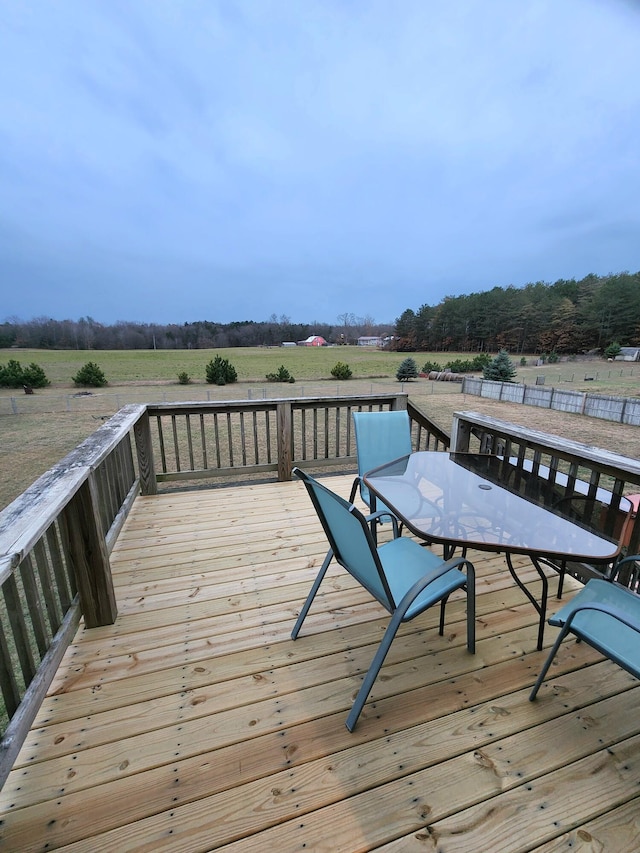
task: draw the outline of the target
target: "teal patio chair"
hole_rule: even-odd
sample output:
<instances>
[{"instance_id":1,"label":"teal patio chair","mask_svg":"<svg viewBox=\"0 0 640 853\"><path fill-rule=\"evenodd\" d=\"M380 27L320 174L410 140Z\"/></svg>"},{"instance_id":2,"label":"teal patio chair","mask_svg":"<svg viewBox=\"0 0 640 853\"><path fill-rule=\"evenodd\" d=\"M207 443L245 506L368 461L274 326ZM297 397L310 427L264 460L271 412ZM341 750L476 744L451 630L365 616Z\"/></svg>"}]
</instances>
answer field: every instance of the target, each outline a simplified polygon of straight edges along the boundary
<instances>
[{"instance_id":1,"label":"teal patio chair","mask_svg":"<svg viewBox=\"0 0 640 853\"><path fill-rule=\"evenodd\" d=\"M352 504L358 491L364 503L371 511L373 502L370 492L363 480L364 474L381 465L412 453L410 418L406 410L362 412L353 412L356 443L358 474L353 483L349 499ZM385 510L378 518L379 520L392 515L391 511L378 501L377 510Z\"/></svg>"},{"instance_id":2,"label":"teal patio chair","mask_svg":"<svg viewBox=\"0 0 640 853\"><path fill-rule=\"evenodd\" d=\"M547 621L551 624L561 629L530 694L529 699L534 700L560 645L569 633L586 642L602 654L636 677L640 679L640 595L633 591L640 589L639 556L628 556L617 562L607 579L590 579L575 597ZM632 589L620 585L614 581L619 574L624 574Z\"/></svg>"},{"instance_id":3,"label":"teal patio chair","mask_svg":"<svg viewBox=\"0 0 640 853\"><path fill-rule=\"evenodd\" d=\"M398 536L377 548L366 517L358 509L299 469L295 467L293 473L303 481L329 541L330 548L298 617L291 636L295 640L329 566L333 558L355 578L392 616L346 721L347 729L352 732L400 625L414 618L440 601L439 634L443 635L446 603L450 594L457 589L465 589L467 598L467 649L473 654L475 650L475 574L473 564L464 557L446 562L411 539Z\"/></svg>"}]
</instances>

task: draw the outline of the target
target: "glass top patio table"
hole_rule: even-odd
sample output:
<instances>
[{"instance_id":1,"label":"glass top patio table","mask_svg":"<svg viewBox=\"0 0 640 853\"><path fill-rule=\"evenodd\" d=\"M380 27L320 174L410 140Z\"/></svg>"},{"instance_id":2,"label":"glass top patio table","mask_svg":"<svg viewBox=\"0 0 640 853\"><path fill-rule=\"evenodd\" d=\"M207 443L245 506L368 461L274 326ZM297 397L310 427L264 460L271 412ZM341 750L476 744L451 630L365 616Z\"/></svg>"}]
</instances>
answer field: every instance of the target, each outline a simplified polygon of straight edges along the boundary
<instances>
[{"instance_id":1,"label":"glass top patio table","mask_svg":"<svg viewBox=\"0 0 640 853\"><path fill-rule=\"evenodd\" d=\"M392 510L412 533L430 542L444 544L446 557L457 546L505 553L508 567L514 579L533 604L540 615L538 649L542 646L548 586L548 580L539 562L552 560L555 566L568 560L592 563L611 563L620 552L623 527L633 507L628 500L603 488L594 489L577 480L569 490L566 475L551 474L548 469L532 470L518 464L516 459L485 454L421 451L383 465L364 475L364 481L377 501ZM511 559L512 554L528 555L536 569L543 585L541 600L537 600L518 578Z\"/></svg>"},{"instance_id":2,"label":"glass top patio table","mask_svg":"<svg viewBox=\"0 0 640 853\"><path fill-rule=\"evenodd\" d=\"M436 542L496 551L602 562L609 562L618 556L621 520L632 508L629 500L600 488L590 499L586 489L575 488L568 499L565 487L516 466L515 461L493 455L421 451L391 462L365 474L364 481L377 498L394 512L414 534Z\"/></svg>"}]
</instances>

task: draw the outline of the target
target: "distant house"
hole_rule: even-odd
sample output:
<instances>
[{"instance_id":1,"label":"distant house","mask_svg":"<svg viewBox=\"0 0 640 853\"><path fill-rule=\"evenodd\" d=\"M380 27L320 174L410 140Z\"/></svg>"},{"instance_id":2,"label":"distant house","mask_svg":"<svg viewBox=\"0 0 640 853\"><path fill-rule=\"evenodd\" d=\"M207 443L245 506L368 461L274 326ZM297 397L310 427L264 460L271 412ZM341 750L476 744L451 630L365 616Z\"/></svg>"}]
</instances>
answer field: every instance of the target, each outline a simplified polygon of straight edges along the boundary
<instances>
[{"instance_id":1,"label":"distant house","mask_svg":"<svg viewBox=\"0 0 640 853\"><path fill-rule=\"evenodd\" d=\"M383 345L383 341L382 337L378 336L360 336L357 341L357 346L374 346L378 347Z\"/></svg>"},{"instance_id":2,"label":"distant house","mask_svg":"<svg viewBox=\"0 0 640 853\"><path fill-rule=\"evenodd\" d=\"M293 347L298 346L296 342L287 341L283 341L281 345L283 347Z\"/></svg>"},{"instance_id":3,"label":"distant house","mask_svg":"<svg viewBox=\"0 0 640 853\"><path fill-rule=\"evenodd\" d=\"M635 362L640 361L640 347L621 347L619 354L615 358L615 360L624 361L628 361Z\"/></svg>"},{"instance_id":4,"label":"distant house","mask_svg":"<svg viewBox=\"0 0 640 853\"><path fill-rule=\"evenodd\" d=\"M297 343L303 346L327 346L327 342L322 336L316 335L311 335L306 339Z\"/></svg>"}]
</instances>

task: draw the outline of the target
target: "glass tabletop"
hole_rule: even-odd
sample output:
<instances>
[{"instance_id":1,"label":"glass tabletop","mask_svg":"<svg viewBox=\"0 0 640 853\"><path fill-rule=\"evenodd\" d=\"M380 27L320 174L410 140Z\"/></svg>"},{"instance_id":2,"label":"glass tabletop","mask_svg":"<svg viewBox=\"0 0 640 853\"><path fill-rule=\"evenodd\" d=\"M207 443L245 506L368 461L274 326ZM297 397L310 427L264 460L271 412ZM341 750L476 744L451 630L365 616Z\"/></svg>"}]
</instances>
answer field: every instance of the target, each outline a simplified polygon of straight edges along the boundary
<instances>
[{"instance_id":1,"label":"glass tabletop","mask_svg":"<svg viewBox=\"0 0 640 853\"><path fill-rule=\"evenodd\" d=\"M629 501L602 488L590 489L588 483L577 481L567 490L568 476L517 464L516 459L490 455L423 451L393 461L365 474L364 481L377 499L392 510L414 534L433 541L499 551L584 560L590 562L607 562L618 556L623 529L632 507Z\"/></svg>"}]
</instances>

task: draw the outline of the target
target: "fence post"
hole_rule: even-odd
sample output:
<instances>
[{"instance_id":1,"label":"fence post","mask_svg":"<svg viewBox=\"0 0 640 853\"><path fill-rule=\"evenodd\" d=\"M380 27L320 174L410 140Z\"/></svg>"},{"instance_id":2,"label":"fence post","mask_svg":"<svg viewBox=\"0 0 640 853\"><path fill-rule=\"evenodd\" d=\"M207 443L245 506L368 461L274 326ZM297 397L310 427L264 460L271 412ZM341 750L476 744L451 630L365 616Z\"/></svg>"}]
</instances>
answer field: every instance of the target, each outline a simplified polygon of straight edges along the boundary
<instances>
[{"instance_id":1,"label":"fence post","mask_svg":"<svg viewBox=\"0 0 640 853\"><path fill-rule=\"evenodd\" d=\"M134 433L137 452L141 491L143 495L156 495L158 491L154 465L153 451L149 415L146 409L134 426Z\"/></svg>"},{"instance_id":2,"label":"fence post","mask_svg":"<svg viewBox=\"0 0 640 853\"><path fill-rule=\"evenodd\" d=\"M117 608L109 559L105 537L101 526L99 508L99 494L93 471L88 477L60 515L60 527L74 572L79 592L81 607L86 627L90 628L113 624L117 616Z\"/></svg>"},{"instance_id":3,"label":"fence post","mask_svg":"<svg viewBox=\"0 0 640 853\"><path fill-rule=\"evenodd\" d=\"M277 449L278 481L287 481L291 480L292 472L292 444L293 440L292 425L292 408L290 400L282 400L277 403Z\"/></svg>"}]
</instances>

